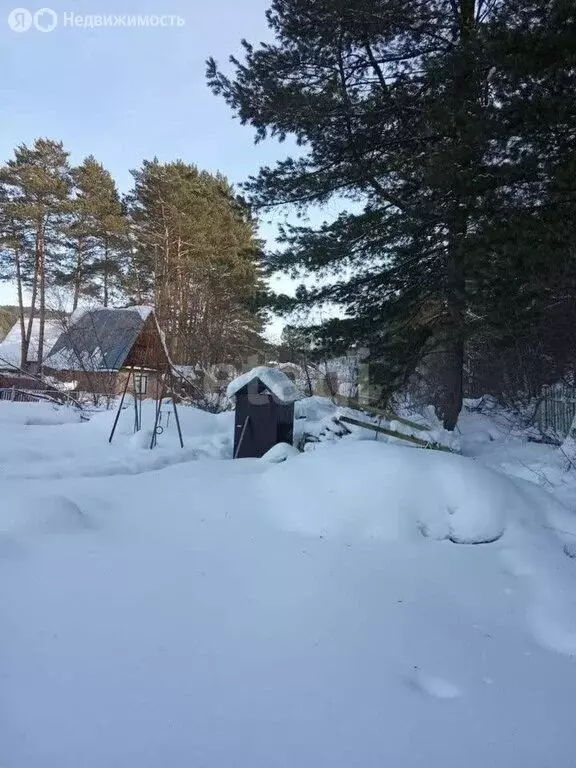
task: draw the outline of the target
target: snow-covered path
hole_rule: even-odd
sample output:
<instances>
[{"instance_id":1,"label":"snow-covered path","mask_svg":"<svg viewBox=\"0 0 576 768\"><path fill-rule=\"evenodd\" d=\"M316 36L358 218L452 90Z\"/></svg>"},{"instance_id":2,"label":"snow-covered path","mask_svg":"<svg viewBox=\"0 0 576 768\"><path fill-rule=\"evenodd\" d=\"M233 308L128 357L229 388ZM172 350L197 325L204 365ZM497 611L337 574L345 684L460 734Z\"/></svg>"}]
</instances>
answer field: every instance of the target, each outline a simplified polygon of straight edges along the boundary
<instances>
[{"instance_id":1,"label":"snow-covered path","mask_svg":"<svg viewBox=\"0 0 576 768\"><path fill-rule=\"evenodd\" d=\"M3 480L0 507L0 616L0 765L12 768L140 768L205 766L209 768L425 767L570 768L574 765L573 704L576 685L576 611L564 586L576 585L576 561L566 557L550 522L564 513L538 491L502 487L513 504L504 535L491 545L457 546L442 536L441 493L456 507L464 492L453 498L450 461L466 462L443 454L429 477L415 462L413 488L402 478L403 466L426 454L389 445L345 442L273 467L262 461L197 460L135 474ZM494 475L472 467L462 480L472 496ZM382 515L404 521L401 526L374 525ZM63 431L69 435L93 426L77 424ZM94 455L93 464L111 460ZM374 461L383 473L374 477Z\"/></svg>"}]
</instances>

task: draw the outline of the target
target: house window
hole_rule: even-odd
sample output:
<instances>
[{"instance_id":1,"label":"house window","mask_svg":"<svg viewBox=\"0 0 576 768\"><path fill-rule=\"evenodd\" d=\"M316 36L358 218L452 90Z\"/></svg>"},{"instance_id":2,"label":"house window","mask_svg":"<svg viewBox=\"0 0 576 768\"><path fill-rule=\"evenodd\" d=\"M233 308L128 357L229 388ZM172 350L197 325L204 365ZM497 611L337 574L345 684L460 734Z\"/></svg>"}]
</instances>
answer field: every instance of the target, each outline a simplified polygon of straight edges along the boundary
<instances>
[{"instance_id":1,"label":"house window","mask_svg":"<svg viewBox=\"0 0 576 768\"><path fill-rule=\"evenodd\" d=\"M148 375L141 373L135 373L135 390L136 394L141 395L147 394L148 388Z\"/></svg>"}]
</instances>

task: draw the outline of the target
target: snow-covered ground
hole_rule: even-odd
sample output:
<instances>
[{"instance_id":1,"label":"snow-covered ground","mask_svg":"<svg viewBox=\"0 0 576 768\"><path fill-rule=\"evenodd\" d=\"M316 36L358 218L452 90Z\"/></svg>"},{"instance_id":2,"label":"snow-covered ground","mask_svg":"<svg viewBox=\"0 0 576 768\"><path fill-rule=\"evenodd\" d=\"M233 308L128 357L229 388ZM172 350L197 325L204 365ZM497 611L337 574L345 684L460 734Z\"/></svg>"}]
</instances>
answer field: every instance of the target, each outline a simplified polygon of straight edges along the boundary
<instances>
[{"instance_id":1,"label":"snow-covered ground","mask_svg":"<svg viewBox=\"0 0 576 768\"><path fill-rule=\"evenodd\" d=\"M368 432L329 441L279 464L261 460L230 461L233 417L180 408L186 448L178 448L173 414L163 413L164 431L154 452L147 449L152 411L144 407L144 432L132 436L133 410L124 410L115 443L107 444L114 412L97 413L86 423L72 409L0 402L0 620L0 767L5 768L319 768L397 768L574 768L575 756L573 709L576 675L576 477L554 447L526 443L500 419L467 412L460 423L463 456L388 444ZM313 428L330 416L332 405L316 398L297 405Z\"/></svg>"}]
</instances>

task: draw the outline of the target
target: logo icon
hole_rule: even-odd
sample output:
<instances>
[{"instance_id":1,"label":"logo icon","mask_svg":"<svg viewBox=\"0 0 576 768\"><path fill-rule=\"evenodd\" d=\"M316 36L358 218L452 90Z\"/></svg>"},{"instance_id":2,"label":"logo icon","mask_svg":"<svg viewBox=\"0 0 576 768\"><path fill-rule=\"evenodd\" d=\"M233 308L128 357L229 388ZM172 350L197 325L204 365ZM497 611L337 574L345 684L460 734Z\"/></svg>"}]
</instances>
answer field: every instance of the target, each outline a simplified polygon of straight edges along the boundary
<instances>
[{"instance_id":1,"label":"logo icon","mask_svg":"<svg viewBox=\"0 0 576 768\"><path fill-rule=\"evenodd\" d=\"M37 30L44 33L51 32L57 27L58 21L58 17L56 12L49 8L42 8L34 14L34 24Z\"/></svg>"},{"instance_id":2,"label":"logo icon","mask_svg":"<svg viewBox=\"0 0 576 768\"><path fill-rule=\"evenodd\" d=\"M22 33L27 31L31 28L33 21L33 17L31 12L24 8L16 8L11 11L8 16L8 24L11 30L18 33Z\"/></svg>"}]
</instances>

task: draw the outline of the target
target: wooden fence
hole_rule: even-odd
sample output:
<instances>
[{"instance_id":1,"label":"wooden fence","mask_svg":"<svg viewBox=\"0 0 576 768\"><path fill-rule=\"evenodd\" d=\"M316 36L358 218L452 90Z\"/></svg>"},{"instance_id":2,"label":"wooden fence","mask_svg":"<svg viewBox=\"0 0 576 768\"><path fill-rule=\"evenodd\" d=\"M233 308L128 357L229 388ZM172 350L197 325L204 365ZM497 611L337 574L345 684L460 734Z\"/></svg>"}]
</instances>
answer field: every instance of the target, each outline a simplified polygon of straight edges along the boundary
<instances>
[{"instance_id":1,"label":"wooden fence","mask_svg":"<svg viewBox=\"0 0 576 768\"><path fill-rule=\"evenodd\" d=\"M50 391L32 391L20 390L15 387L11 387L9 388L0 388L0 401L25 402L49 402L58 403L59 401L53 397L54 392Z\"/></svg>"},{"instance_id":2,"label":"wooden fence","mask_svg":"<svg viewBox=\"0 0 576 768\"><path fill-rule=\"evenodd\" d=\"M562 384L543 386L541 400L537 413L537 420L540 431L560 441L567 436L576 415L576 387L572 387Z\"/></svg>"}]
</instances>

